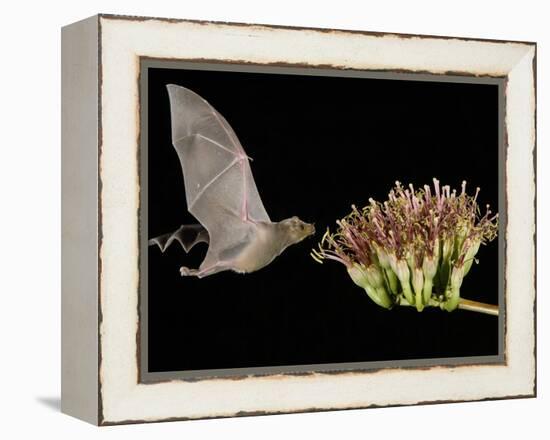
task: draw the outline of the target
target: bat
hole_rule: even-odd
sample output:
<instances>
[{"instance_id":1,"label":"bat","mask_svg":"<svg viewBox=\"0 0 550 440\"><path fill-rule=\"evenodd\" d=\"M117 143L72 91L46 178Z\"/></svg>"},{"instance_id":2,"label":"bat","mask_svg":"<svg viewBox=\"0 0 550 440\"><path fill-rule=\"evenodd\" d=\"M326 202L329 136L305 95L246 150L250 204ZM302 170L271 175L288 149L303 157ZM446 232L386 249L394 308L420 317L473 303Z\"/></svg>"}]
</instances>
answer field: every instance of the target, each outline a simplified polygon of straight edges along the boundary
<instances>
[{"instance_id":1,"label":"bat","mask_svg":"<svg viewBox=\"0 0 550 440\"><path fill-rule=\"evenodd\" d=\"M187 209L201 224L182 225L175 231L149 240L149 245L157 245L162 253L176 240L187 253L199 242L208 243L208 249L205 257L197 270L182 266L180 272L182 276L195 276L200 278L229 270L239 273L250 273L267 266L288 247L315 233L314 225L306 223L294 216L275 223L271 221L262 202L251 171L249 159L231 126L205 99L187 88L171 84L167 86L170 104L172 143L177 153L183 172Z\"/></svg>"}]
</instances>

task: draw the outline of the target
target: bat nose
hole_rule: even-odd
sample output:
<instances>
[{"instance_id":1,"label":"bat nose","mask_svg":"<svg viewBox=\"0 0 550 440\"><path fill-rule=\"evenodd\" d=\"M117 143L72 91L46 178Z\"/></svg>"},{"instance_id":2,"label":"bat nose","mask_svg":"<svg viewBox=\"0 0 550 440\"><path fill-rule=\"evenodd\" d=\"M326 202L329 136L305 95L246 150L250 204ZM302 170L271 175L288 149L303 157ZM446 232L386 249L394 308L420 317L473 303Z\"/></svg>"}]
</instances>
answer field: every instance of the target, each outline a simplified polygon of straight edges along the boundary
<instances>
[{"instance_id":1,"label":"bat nose","mask_svg":"<svg viewBox=\"0 0 550 440\"><path fill-rule=\"evenodd\" d=\"M308 231L310 235L316 234L315 233L316 231L315 226L314 224L308 224L309 229Z\"/></svg>"}]
</instances>

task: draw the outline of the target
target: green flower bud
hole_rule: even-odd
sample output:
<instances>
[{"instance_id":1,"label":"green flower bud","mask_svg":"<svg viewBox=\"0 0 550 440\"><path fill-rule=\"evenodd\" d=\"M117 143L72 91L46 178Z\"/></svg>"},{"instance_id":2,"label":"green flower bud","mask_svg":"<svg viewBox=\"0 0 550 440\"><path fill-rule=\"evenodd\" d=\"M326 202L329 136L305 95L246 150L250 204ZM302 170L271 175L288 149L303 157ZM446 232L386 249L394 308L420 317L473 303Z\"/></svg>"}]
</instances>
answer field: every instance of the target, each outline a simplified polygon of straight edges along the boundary
<instances>
[{"instance_id":1,"label":"green flower bud","mask_svg":"<svg viewBox=\"0 0 550 440\"><path fill-rule=\"evenodd\" d=\"M433 256L436 262L439 260L440 254L440 242L439 238L436 238L434 241L433 249L434 251L434 255Z\"/></svg>"},{"instance_id":2,"label":"green flower bud","mask_svg":"<svg viewBox=\"0 0 550 440\"><path fill-rule=\"evenodd\" d=\"M381 247L374 243L372 244L381 267L386 270L390 268L390 261L388 253L384 251Z\"/></svg>"},{"instance_id":3,"label":"green flower bud","mask_svg":"<svg viewBox=\"0 0 550 440\"><path fill-rule=\"evenodd\" d=\"M360 287L364 289L367 284L368 286L368 281L366 273L363 266L355 263L352 267L348 268L348 273L355 284Z\"/></svg>"},{"instance_id":4,"label":"green flower bud","mask_svg":"<svg viewBox=\"0 0 550 440\"><path fill-rule=\"evenodd\" d=\"M389 258L392 269L396 275L400 282L402 287L403 293L406 299L411 305L415 305L414 295L411 288L410 283L410 273L408 265L406 261L402 259L397 259L396 254L389 254Z\"/></svg>"},{"instance_id":5,"label":"green flower bud","mask_svg":"<svg viewBox=\"0 0 550 440\"><path fill-rule=\"evenodd\" d=\"M384 278L383 274L380 270L376 265L371 265L365 269L365 273L367 278L368 283L372 286L377 289L384 286Z\"/></svg>"},{"instance_id":6,"label":"green flower bud","mask_svg":"<svg viewBox=\"0 0 550 440\"><path fill-rule=\"evenodd\" d=\"M421 268L417 268L415 267L412 271L412 284L415 295L415 301L416 307L418 311L422 311L424 307L423 297L424 277L423 272Z\"/></svg>"},{"instance_id":7,"label":"green flower bud","mask_svg":"<svg viewBox=\"0 0 550 440\"><path fill-rule=\"evenodd\" d=\"M425 278L432 279L434 278L437 272L438 267L438 263L437 258L426 255L423 260L422 268Z\"/></svg>"},{"instance_id":8,"label":"green flower bud","mask_svg":"<svg viewBox=\"0 0 550 440\"><path fill-rule=\"evenodd\" d=\"M454 239L450 238L447 238L442 242L441 257L439 275L439 285L441 286L442 290L446 288L448 284L451 266L451 260L453 249Z\"/></svg>"},{"instance_id":9,"label":"green flower bud","mask_svg":"<svg viewBox=\"0 0 550 440\"><path fill-rule=\"evenodd\" d=\"M455 234L454 249L452 256L452 260L456 261L463 251L463 246L470 229L469 224L462 222L457 228L457 230Z\"/></svg>"},{"instance_id":10,"label":"green flower bud","mask_svg":"<svg viewBox=\"0 0 550 440\"><path fill-rule=\"evenodd\" d=\"M348 272L354 283L365 290L370 299L380 306L388 309L393 306L393 302L389 296L383 285L383 278L381 278L382 282L381 287L375 287L369 283L369 278L378 281L379 275L375 274L380 271L377 269L369 271L370 268L366 268L363 266L355 263L352 267L348 268Z\"/></svg>"},{"instance_id":11,"label":"green flower bud","mask_svg":"<svg viewBox=\"0 0 550 440\"><path fill-rule=\"evenodd\" d=\"M448 288L445 293L447 299L442 305L445 310L449 311L453 311L458 307L460 299L460 289L462 282L464 274L464 265L453 267L451 274L450 286Z\"/></svg>"},{"instance_id":12,"label":"green flower bud","mask_svg":"<svg viewBox=\"0 0 550 440\"><path fill-rule=\"evenodd\" d=\"M441 255L442 261L450 260L453 249L454 243L454 242L453 238L447 238L443 241L442 246Z\"/></svg>"},{"instance_id":13,"label":"green flower bud","mask_svg":"<svg viewBox=\"0 0 550 440\"><path fill-rule=\"evenodd\" d=\"M438 259L434 256L433 258L427 255L424 257L422 269L424 276L423 296L423 300L424 304L428 304L432 295L433 285L433 280L437 273L438 265Z\"/></svg>"},{"instance_id":14,"label":"green flower bud","mask_svg":"<svg viewBox=\"0 0 550 440\"><path fill-rule=\"evenodd\" d=\"M451 287L454 289L460 289L464 275L464 265L459 265L461 266L457 266L453 267L451 274Z\"/></svg>"},{"instance_id":15,"label":"green flower bud","mask_svg":"<svg viewBox=\"0 0 550 440\"><path fill-rule=\"evenodd\" d=\"M397 277L393 271L389 268L384 270L387 279L389 292L390 291L394 296L398 294L399 283Z\"/></svg>"},{"instance_id":16,"label":"green flower bud","mask_svg":"<svg viewBox=\"0 0 550 440\"><path fill-rule=\"evenodd\" d=\"M476 240L471 244L470 245L467 250L464 261L464 275L465 277L468 273L472 265L475 260L475 256L479 250L480 244L481 244L480 240Z\"/></svg>"}]
</instances>

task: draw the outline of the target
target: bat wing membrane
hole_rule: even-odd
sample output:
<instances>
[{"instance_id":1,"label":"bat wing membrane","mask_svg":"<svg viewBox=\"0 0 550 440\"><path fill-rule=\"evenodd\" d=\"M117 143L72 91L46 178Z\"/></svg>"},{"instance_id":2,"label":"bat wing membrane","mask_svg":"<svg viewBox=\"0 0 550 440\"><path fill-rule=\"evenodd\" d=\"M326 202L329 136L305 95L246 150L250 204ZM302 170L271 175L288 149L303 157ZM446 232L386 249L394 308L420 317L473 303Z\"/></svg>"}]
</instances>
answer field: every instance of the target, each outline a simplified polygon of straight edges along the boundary
<instances>
[{"instance_id":1,"label":"bat wing membrane","mask_svg":"<svg viewBox=\"0 0 550 440\"><path fill-rule=\"evenodd\" d=\"M188 89L170 84L168 88L170 98L173 144L179 157L183 172L188 209L206 229L210 237L210 247L204 264L209 264L208 260L214 261L221 251L247 240L255 222L271 222L258 193L246 154L234 132L225 119L211 105L198 95Z\"/></svg>"}]
</instances>

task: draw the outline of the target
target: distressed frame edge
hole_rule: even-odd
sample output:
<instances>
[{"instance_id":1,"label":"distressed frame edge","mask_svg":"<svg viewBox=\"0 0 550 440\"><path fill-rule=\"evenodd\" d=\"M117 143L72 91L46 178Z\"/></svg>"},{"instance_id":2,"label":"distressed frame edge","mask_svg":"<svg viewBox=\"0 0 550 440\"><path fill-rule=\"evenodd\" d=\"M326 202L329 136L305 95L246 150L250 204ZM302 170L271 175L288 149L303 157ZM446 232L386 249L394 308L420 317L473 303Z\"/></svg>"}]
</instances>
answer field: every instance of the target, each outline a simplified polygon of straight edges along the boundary
<instances>
[{"instance_id":1,"label":"distressed frame edge","mask_svg":"<svg viewBox=\"0 0 550 440\"><path fill-rule=\"evenodd\" d=\"M521 67L521 64L526 58L528 62L528 68L531 75L528 79L529 83L529 90L524 92L524 96L532 98L532 106L527 113L532 137L529 147L529 151L523 152L527 155L529 153L531 162L529 169L531 173L526 179L532 179L532 193L527 194L532 198L532 204L531 208L528 212L532 217L532 230L528 231L532 234L532 239L530 243L530 255L532 258L532 289L533 297L531 313L531 317L533 337L532 357L533 365L533 378L532 389L530 393L521 397L530 398L537 398L537 379L538 373L537 350L537 239L537 203L538 199L537 182L537 66L538 46L536 42L529 42L524 44L529 48L523 57L506 76L505 94L507 100L510 83L510 77L512 73ZM504 117L506 157L507 161L510 147L508 138L509 134L507 117L509 109L506 104ZM505 190L507 210L509 210L508 189L507 186ZM508 172L508 165L505 168L506 175ZM506 326L506 318L505 321L505 332L507 331ZM505 261L505 268L509 262ZM505 176L505 181L507 182L507 176ZM506 230L508 234L508 224ZM505 284L507 283L505 276Z\"/></svg>"},{"instance_id":2,"label":"distressed frame edge","mask_svg":"<svg viewBox=\"0 0 550 440\"><path fill-rule=\"evenodd\" d=\"M325 33L335 33L354 34L378 37L391 36L407 39L409 38L455 40L462 41L494 43L505 43L525 45L536 45L535 41L515 40L507 40L483 38L452 36L442 35L424 34L404 33L389 31L368 31L357 29L350 29L313 27L293 25L283 25L260 23L224 21L216 20L188 19L150 16L105 13L98 13L99 19L106 19L126 21L138 21L142 22L151 21L158 21L170 23L192 23L202 25L217 25L235 27L245 27L263 28L275 30L310 31Z\"/></svg>"},{"instance_id":3,"label":"distressed frame edge","mask_svg":"<svg viewBox=\"0 0 550 440\"><path fill-rule=\"evenodd\" d=\"M177 420L185 420L211 418L220 418L238 416L277 414L309 412L316 411L328 411L344 409L362 408L404 406L424 404L494 400L514 398L521 398L536 397L536 271L534 277L535 284L534 287L534 320L535 328L534 335L535 341L534 352L535 366L533 390L531 394L522 394L507 396L476 399L454 400L424 401L416 403L411 403L388 405L379 405L375 404L371 405L345 408L320 408L300 409L293 411L276 411L272 412L260 411L241 411L233 415L218 415L210 417L170 417L157 420L137 420L109 421L105 419L101 411L99 419L101 425L113 425L130 423L159 422ZM534 143L532 147L534 170L534 201L536 210L536 67L536 43L526 42L519 42L519 44L535 47L535 53L533 57L533 82L535 93L535 106L533 110L534 128ZM420 35L412 37L427 38L445 38L456 39L464 41L479 41L488 42L509 43L509 41L480 39L447 37L434 37ZM177 20L142 17L136 19L137 21L158 20L169 22L196 22L193 20ZM99 14L99 27L102 18L126 20L133 20L133 18L125 16L116 16L104 14ZM399 36L403 34L379 33L373 33L357 31L346 31L342 31L352 33L357 32L362 34L380 36L386 35ZM292 27L291 30L309 30L325 32L332 31L329 29L299 28ZM536 270L536 215L535 217L534 229L535 261L535 272ZM226 23L210 22L206 21L199 24L215 24L232 25L236 23ZM280 26L265 25L265 27L270 27L288 29L288 27ZM259 26L257 25L251 25L235 24L241 26ZM411 36L403 35L405 39ZM418 73L415 70L410 73ZM99 37L101 42L101 34Z\"/></svg>"},{"instance_id":4,"label":"distressed frame edge","mask_svg":"<svg viewBox=\"0 0 550 440\"><path fill-rule=\"evenodd\" d=\"M538 253L537 244L537 236L538 232L537 227L538 200L537 179L537 168L538 164L537 159L537 115L538 109L537 68L538 46L536 42L532 44L534 51L532 62L533 90L534 96L533 121L534 139L532 151L533 169L534 198L533 202L534 216L533 245L533 259L534 257L533 280L534 297L533 306L533 329L534 345L533 349L534 363L534 375L533 392L532 397L536 398L538 394L538 381L537 344L538 340L537 335L537 322L538 318L537 313L537 257Z\"/></svg>"}]
</instances>

